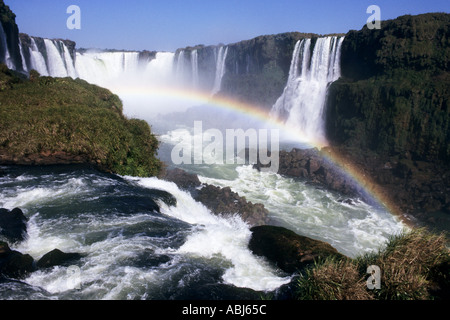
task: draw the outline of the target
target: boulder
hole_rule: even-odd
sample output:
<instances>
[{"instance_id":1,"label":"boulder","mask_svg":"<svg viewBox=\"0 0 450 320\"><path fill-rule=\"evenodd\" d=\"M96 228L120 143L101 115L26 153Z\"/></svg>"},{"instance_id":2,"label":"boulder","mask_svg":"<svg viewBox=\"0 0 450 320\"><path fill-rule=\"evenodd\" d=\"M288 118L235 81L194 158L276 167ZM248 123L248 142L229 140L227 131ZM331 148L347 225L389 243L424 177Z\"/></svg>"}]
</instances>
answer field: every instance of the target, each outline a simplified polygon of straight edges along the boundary
<instances>
[{"instance_id":1,"label":"boulder","mask_svg":"<svg viewBox=\"0 0 450 320\"><path fill-rule=\"evenodd\" d=\"M194 199L200 202L210 209L214 213L220 215L229 215L238 214L241 218L253 226L268 224L268 210L261 204L254 204L251 202L247 201L245 197L242 197L238 194L234 192L228 187L222 188L211 185L205 184L202 189L200 189Z\"/></svg>"},{"instance_id":2,"label":"boulder","mask_svg":"<svg viewBox=\"0 0 450 320\"><path fill-rule=\"evenodd\" d=\"M361 188L344 173L343 169L338 167L328 160L327 149L325 148L319 151L317 148L305 149L299 149L295 148L290 151L281 151L279 154L279 168L278 173L282 175L299 179L313 184L319 187L334 191L349 196L357 196L364 199L365 195ZM258 170L267 166L261 164L258 158L258 162L253 167Z\"/></svg>"},{"instance_id":3,"label":"boulder","mask_svg":"<svg viewBox=\"0 0 450 320\"><path fill-rule=\"evenodd\" d=\"M233 191L228 187L223 188L207 184L202 184L196 174L189 173L179 168L167 170L158 177L162 179L173 182L181 189L189 191L192 196L196 201L200 202L215 214L220 215L231 215L238 214L241 218L253 226L268 224L268 211L263 204L250 202L244 197Z\"/></svg>"},{"instance_id":4,"label":"boulder","mask_svg":"<svg viewBox=\"0 0 450 320\"><path fill-rule=\"evenodd\" d=\"M328 243L299 235L292 231L282 227L272 226L267 225L265 226L256 226L251 229L252 235L249 244L249 249L255 254L266 258L280 269L288 273L293 273L298 272L319 259L330 257L335 257L339 259L347 258L340 253Z\"/></svg>"},{"instance_id":5,"label":"boulder","mask_svg":"<svg viewBox=\"0 0 450 320\"><path fill-rule=\"evenodd\" d=\"M162 179L176 183L179 188L182 189L189 190L193 188L200 187L201 183L197 175L189 173L181 169L177 168L173 169L170 169L165 171L160 177Z\"/></svg>"},{"instance_id":6,"label":"boulder","mask_svg":"<svg viewBox=\"0 0 450 320\"><path fill-rule=\"evenodd\" d=\"M29 273L33 271L33 267L34 261L30 255L21 253L10 249L7 243L4 242L0 242L0 276L8 278L21 279L26 277Z\"/></svg>"},{"instance_id":7,"label":"boulder","mask_svg":"<svg viewBox=\"0 0 450 320\"><path fill-rule=\"evenodd\" d=\"M8 241L13 242L19 242L24 240L27 234L27 222L28 220L23 213L18 207L10 211L6 209L0 209L0 236L5 237Z\"/></svg>"},{"instance_id":8,"label":"boulder","mask_svg":"<svg viewBox=\"0 0 450 320\"><path fill-rule=\"evenodd\" d=\"M56 266L66 265L71 263L81 258L81 254L77 253L65 253L58 249L54 249L46 254L40 259L38 260L37 264L36 264L38 268L50 268Z\"/></svg>"}]
</instances>

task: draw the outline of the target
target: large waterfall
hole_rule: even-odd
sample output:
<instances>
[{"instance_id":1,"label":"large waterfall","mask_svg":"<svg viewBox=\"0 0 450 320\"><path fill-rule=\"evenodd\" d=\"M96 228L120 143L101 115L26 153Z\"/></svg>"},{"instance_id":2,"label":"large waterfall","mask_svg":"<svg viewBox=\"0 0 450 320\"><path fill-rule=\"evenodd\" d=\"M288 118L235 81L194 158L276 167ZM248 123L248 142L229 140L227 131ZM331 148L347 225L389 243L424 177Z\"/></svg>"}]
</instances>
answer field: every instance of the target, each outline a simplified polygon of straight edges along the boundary
<instances>
[{"instance_id":1,"label":"large waterfall","mask_svg":"<svg viewBox=\"0 0 450 320\"><path fill-rule=\"evenodd\" d=\"M69 50L67 41L30 37L27 45L20 43L24 71L35 69L42 75L78 78L111 89L123 86L132 86L136 84L140 86L180 87L208 92L212 95L221 92L222 80L226 72L226 63L229 46L217 46L209 50L209 57L205 59L205 51L200 47L181 49L174 52L145 52L119 51L79 50ZM340 50L344 37L329 36L310 39L302 39L295 44L288 77L285 89L272 108L271 115L284 121L287 125L303 132L306 141L314 139L317 142L326 142L324 128L323 110L325 103L328 85L340 77ZM9 67L13 67L6 44L6 34L0 28L0 38L2 46L2 57Z\"/></svg>"},{"instance_id":2,"label":"large waterfall","mask_svg":"<svg viewBox=\"0 0 450 320\"><path fill-rule=\"evenodd\" d=\"M334 37L328 37L318 38L311 55L312 39L304 39L296 43L292 58L287 84L282 95L278 99L273 107L271 112L273 116L281 119L289 125L302 131L306 140L313 139L317 141L325 141L323 110L325 103L328 85L339 78L340 74L340 50L344 37Z\"/></svg>"},{"instance_id":3,"label":"large waterfall","mask_svg":"<svg viewBox=\"0 0 450 320\"><path fill-rule=\"evenodd\" d=\"M1 23L0 24L0 60L4 61L8 68L13 69L14 69L14 67L8 48L7 44L7 40L5 32Z\"/></svg>"},{"instance_id":4,"label":"large waterfall","mask_svg":"<svg viewBox=\"0 0 450 320\"><path fill-rule=\"evenodd\" d=\"M21 44L21 50L23 58L25 71L35 69L42 75L47 76L80 78L89 82L109 88L119 86L123 84L155 85L164 86L168 85L200 90L216 94L220 92L222 79L225 73L225 62L228 48L222 46L214 48L215 60L206 66L199 66L199 54L197 49L179 50L175 53L171 52L151 52L145 55L141 52L125 51L78 50L73 58L65 42L61 40L53 40L30 37L30 43L26 46ZM210 81L205 81L202 72L207 72L213 72L214 78ZM0 33L2 41L7 38ZM26 50L28 59L24 58ZM37 41L43 42L39 46Z\"/></svg>"},{"instance_id":5,"label":"large waterfall","mask_svg":"<svg viewBox=\"0 0 450 320\"><path fill-rule=\"evenodd\" d=\"M216 64L216 73L214 85L213 90L213 94L215 94L219 92L221 87L221 83L225 72L225 63L228 51L228 47L227 46L224 50L224 47L220 47L219 51L217 55Z\"/></svg>"}]
</instances>

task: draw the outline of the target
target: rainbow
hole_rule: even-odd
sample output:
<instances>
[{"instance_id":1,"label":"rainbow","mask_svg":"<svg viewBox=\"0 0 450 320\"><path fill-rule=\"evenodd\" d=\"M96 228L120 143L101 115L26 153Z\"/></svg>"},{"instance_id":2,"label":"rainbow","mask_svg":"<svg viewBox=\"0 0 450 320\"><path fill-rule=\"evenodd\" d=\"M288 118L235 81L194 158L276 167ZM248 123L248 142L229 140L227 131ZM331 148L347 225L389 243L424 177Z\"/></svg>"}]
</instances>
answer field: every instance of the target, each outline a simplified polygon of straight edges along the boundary
<instances>
[{"instance_id":1,"label":"rainbow","mask_svg":"<svg viewBox=\"0 0 450 320\"><path fill-rule=\"evenodd\" d=\"M411 222L404 216L402 212L389 197L387 193L372 180L363 170L352 163L343 155L330 148L325 148L328 146L326 141L318 140L314 141L306 140L305 135L301 130L288 125L282 121L277 119L272 116L262 108L227 97L219 95L211 96L210 92L205 92L187 89L170 87L159 87L121 86L110 89L120 97L122 95L165 98L174 98L179 99L191 105L206 105L219 109L230 110L237 113L263 122L273 129L279 129L288 134L293 140L317 149L321 150L324 157L332 163L341 168L347 178L351 179L360 186L388 211L401 219L406 225L411 225Z\"/></svg>"}]
</instances>

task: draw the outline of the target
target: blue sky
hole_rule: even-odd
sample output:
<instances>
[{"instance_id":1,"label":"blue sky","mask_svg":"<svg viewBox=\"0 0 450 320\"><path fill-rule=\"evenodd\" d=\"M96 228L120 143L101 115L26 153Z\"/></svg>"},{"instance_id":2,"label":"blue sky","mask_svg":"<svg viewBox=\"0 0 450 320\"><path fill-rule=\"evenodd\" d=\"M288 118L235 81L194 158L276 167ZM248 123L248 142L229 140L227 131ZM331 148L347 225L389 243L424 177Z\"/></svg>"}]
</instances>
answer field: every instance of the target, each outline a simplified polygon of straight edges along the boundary
<instances>
[{"instance_id":1,"label":"blue sky","mask_svg":"<svg viewBox=\"0 0 450 320\"><path fill-rule=\"evenodd\" d=\"M318 34L343 33L353 29L361 29L370 15L366 13L367 6L374 4L380 7L382 20L392 19L405 14L417 14L429 12L449 12L450 4L449 0L344 0L340 1L310 0L179 0L130 0L126 1L112 0L4 0L16 14L20 32L42 37L71 39L77 42L77 47L111 49L173 51L178 48L199 44L212 45L220 43L228 44L266 34L273 34L291 31L309 32ZM81 10L81 30L69 30L65 24L70 15L66 13L68 5L78 5Z\"/></svg>"}]
</instances>

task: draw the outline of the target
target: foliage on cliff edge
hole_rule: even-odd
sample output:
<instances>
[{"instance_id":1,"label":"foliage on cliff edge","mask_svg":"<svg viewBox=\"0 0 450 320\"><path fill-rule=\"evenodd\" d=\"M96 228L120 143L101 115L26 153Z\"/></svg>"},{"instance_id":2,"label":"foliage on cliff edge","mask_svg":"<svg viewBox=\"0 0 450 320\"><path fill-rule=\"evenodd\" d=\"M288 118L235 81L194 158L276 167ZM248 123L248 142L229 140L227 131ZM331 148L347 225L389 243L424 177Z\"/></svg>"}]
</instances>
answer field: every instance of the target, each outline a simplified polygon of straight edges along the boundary
<instances>
[{"instance_id":1,"label":"foliage on cliff edge","mask_svg":"<svg viewBox=\"0 0 450 320\"><path fill-rule=\"evenodd\" d=\"M125 118L122 112L122 104L119 98L107 90L78 79L42 77L35 71L30 72L30 81L1 65L0 70L0 155L9 162L21 163L32 155L37 159L57 153L62 153L95 165L103 170L124 175L145 176L156 176L160 171L161 163L156 157L158 142L146 121Z\"/></svg>"}]
</instances>

